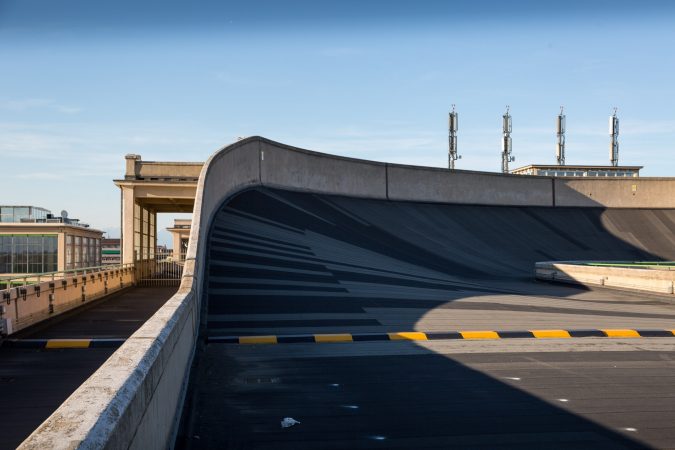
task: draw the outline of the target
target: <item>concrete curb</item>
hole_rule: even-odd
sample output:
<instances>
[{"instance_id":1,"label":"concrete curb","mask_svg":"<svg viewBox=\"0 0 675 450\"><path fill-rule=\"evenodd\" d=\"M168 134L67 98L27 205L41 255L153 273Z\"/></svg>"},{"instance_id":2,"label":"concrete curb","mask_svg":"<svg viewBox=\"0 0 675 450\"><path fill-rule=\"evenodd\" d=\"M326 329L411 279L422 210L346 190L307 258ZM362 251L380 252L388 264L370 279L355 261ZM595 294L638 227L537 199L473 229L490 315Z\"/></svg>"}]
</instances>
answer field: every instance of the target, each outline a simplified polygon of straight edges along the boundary
<instances>
[{"instance_id":1,"label":"concrete curb","mask_svg":"<svg viewBox=\"0 0 675 450\"><path fill-rule=\"evenodd\" d=\"M94 348L119 348L127 339L116 339L111 339L10 339L0 342L0 347L11 348L51 349L71 349Z\"/></svg>"},{"instance_id":2,"label":"concrete curb","mask_svg":"<svg viewBox=\"0 0 675 450\"><path fill-rule=\"evenodd\" d=\"M525 338L544 339L560 339L593 337L616 338L675 337L675 330L653 329L640 330L636 329L582 329L570 330L557 329L553 330L525 330L503 331L486 330L472 331L424 332L411 332L323 334L247 336L214 336L206 338L208 344L270 344L293 343L320 343L343 342L381 341L416 341L454 339L472 340Z\"/></svg>"}]
</instances>

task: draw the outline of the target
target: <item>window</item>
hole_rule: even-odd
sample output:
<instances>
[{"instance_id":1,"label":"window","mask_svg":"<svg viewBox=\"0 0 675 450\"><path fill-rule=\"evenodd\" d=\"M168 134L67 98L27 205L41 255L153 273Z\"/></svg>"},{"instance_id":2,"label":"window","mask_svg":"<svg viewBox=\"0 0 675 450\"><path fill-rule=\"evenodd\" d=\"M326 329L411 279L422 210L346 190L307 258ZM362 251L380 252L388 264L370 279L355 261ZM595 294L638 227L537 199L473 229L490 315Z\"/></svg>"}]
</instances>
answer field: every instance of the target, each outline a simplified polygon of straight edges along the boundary
<instances>
[{"instance_id":1,"label":"window","mask_svg":"<svg viewBox=\"0 0 675 450\"><path fill-rule=\"evenodd\" d=\"M73 247L74 255L74 264L73 269L77 269L82 267L82 238L79 236L75 236L74 239L74 249Z\"/></svg>"},{"instance_id":2,"label":"window","mask_svg":"<svg viewBox=\"0 0 675 450\"><path fill-rule=\"evenodd\" d=\"M0 235L0 273L12 273L19 274L52 272L57 270L58 260L57 256L58 250L58 239L56 235Z\"/></svg>"},{"instance_id":3,"label":"window","mask_svg":"<svg viewBox=\"0 0 675 450\"><path fill-rule=\"evenodd\" d=\"M65 247L66 255L66 270L70 270L74 268L73 245L73 236L71 235L66 235L66 249Z\"/></svg>"}]
</instances>

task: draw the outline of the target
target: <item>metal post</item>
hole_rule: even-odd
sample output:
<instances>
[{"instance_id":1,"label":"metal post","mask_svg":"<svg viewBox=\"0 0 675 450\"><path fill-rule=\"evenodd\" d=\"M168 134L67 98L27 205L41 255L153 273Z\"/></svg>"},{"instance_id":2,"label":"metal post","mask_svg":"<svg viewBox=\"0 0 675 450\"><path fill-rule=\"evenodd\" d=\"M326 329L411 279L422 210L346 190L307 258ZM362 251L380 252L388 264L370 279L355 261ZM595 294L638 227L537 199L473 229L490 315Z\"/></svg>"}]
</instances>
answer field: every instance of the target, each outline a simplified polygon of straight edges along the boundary
<instances>
[{"instance_id":1,"label":"metal post","mask_svg":"<svg viewBox=\"0 0 675 450\"><path fill-rule=\"evenodd\" d=\"M509 113L509 107L507 104L505 113L503 116L503 126L502 149L502 173L509 173L509 163L515 161L515 157L512 156L512 142L511 138L512 126L512 121L511 116Z\"/></svg>"},{"instance_id":2,"label":"metal post","mask_svg":"<svg viewBox=\"0 0 675 450\"><path fill-rule=\"evenodd\" d=\"M617 116L617 109L615 106L613 115L609 119L610 146L610 161L612 166L618 166L619 158L619 144L618 140L619 132L619 120Z\"/></svg>"},{"instance_id":3,"label":"metal post","mask_svg":"<svg viewBox=\"0 0 675 450\"><path fill-rule=\"evenodd\" d=\"M563 113L563 105L560 108L560 113L557 117L556 126L557 137L556 154L557 164L562 166L565 165L565 127L566 117Z\"/></svg>"},{"instance_id":4,"label":"metal post","mask_svg":"<svg viewBox=\"0 0 675 450\"><path fill-rule=\"evenodd\" d=\"M455 161L462 158L458 155L457 144L458 118L458 114L455 110L455 104L452 105L452 110L449 114L449 141L448 164L448 168L454 171L455 167Z\"/></svg>"}]
</instances>

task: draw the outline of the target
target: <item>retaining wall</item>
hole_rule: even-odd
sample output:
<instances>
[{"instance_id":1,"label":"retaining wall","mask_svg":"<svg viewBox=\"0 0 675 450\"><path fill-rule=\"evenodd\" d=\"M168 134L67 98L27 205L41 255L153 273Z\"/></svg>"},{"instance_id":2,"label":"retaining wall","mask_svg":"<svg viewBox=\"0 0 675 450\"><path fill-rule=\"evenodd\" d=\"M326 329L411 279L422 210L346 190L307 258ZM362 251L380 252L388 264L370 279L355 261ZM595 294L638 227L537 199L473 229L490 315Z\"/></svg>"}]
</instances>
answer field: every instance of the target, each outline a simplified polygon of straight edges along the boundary
<instances>
[{"instance_id":1,"label":"retaining wall","mask_svg":"<svg viewBox=\"0 0 675 450\"><path fill-rule=\"evenodd\" d=\"M535 264L535 277L541 280L554 281L589 286L602 286L628 290L650 292L662 294L673 294L675 283L675 270L646 268L631 268L604 266L590 266L572 262L540 262Z\"/></svg>"},{"instance_id":2,"label":"retaining wall","mask_svg":"<svg viewBox=\"0 0 675 450\"><path fill-rule=\"evenodd\" d=\"M656 199L651 196L671 193L675 180L660 180L637 196L621 187L634 180L620 181L610 197L600 195L601 188L543 177L530 177L394 165L333 156L295 148L253 136L223 148L212 156L202 169L199 180L185 270L179 291L150 319L22 444L22 449L53 448L170 448L175 431L198 334L201 293L206 254L204 247L213 216L226 200L246 188L261 185L285 189L378 199L498 205L654 207L675 207L673 195Z\"/></svg>"}]
</instances>

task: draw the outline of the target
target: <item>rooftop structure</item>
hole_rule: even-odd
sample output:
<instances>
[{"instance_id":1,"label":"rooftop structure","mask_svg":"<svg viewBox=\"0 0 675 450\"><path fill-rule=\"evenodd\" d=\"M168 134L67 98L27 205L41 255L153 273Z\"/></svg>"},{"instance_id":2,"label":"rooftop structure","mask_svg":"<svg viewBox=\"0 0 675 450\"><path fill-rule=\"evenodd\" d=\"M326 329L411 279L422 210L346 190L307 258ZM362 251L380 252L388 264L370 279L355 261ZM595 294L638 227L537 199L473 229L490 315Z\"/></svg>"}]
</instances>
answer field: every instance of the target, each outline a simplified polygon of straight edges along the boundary
<instances>
[{"instance_id":1,"label":"rooftop structure","mask_svg":"<svg viewBox=\"0 0 675 450\"><path fill-rule=\"evenodd\" d=\"M68 218L67 212L63 209L60 216L55 216L51 211L44 208L33 206L11 205L0 205L0 223L58 223L87 228L89 225L85 223L81 223L79 219Z\"/></svg>"},{"instance_id":2,"label":"rooftop structure","mask_svg":"<svg viewBox=\"0 0 675 450\"><path fill-rule=\"evenodd\" d=\"M2 206L0 208L2 216L0 223L0 275L31 274L52 272L101 265L101 244L102 232L94 229L76 219L68 219L67 212L62 211L61 216L54 216L48 209L32 206Z\"/></svg>"},{"instance_id":3,"label":"rooftop structure","mask_svg":"<svg viewBox=\"0 0 675 450\"><path fill-rule=\"evenodd\" d=\"M520 175L530 175L562 177L639 177L639 172L644 166L604 166L582 165L561 165L553 164L551 165L529 165L512 170L510 173Z\"/></svg>"}]
</instances>

